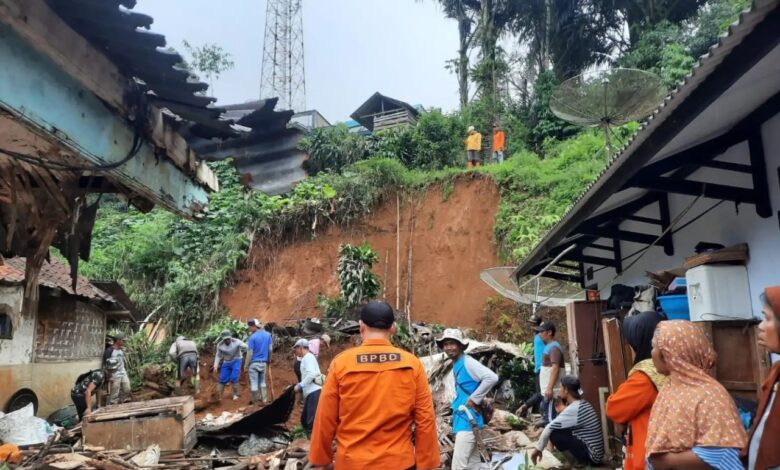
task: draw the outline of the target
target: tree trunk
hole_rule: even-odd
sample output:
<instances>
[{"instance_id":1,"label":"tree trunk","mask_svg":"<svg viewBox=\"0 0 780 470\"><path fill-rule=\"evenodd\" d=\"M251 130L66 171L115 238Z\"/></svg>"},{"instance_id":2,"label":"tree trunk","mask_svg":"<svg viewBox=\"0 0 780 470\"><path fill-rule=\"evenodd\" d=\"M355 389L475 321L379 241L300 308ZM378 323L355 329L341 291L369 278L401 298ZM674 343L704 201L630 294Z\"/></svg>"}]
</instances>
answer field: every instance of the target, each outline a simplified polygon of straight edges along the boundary
<instances>
[{"instance_id":1,"label":"tree trunk","mask_svg":"<svg viewBox=\"0 0 780 470\"><path fill-rule=\"evenodd\" d=\"M463 112L468 104L468 96L469 88L468 84L469 74L469 48L471 24L470 20L462 13L463 17L459 18L459 39L460 43L457 72L460 102L460 110Z\"/></svg>"}]
</instances>

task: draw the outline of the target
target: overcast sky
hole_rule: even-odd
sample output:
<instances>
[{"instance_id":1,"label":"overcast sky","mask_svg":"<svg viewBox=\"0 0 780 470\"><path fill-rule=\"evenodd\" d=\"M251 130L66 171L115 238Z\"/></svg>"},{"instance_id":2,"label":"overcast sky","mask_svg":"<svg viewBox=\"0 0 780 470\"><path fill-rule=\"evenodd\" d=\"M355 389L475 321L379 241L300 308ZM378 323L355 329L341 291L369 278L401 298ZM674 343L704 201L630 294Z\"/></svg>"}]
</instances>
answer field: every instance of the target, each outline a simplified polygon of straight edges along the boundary
<instances>
[{"instance_id":1,"label":"overcast sky","mask_svg":"<svg viewBox=\"0 0 780 470\"><path fill-rule=\"evenodd\" d=\"M342 121L375 91L415 104L454 110L458 105L456 77L444 69L446 60L455 57L458 43L456 22L445 19L435 0L303 0L307 107L317 109L331 122ZM139 0L135 10L153 16L152 31L166 35L169 45L183 53L182 41L186 39L192 44L216 43L232 54L236 68L225 73L214 85L214 95L219 99L218 104L232 104L258 99L266 2L262 0Z\"/></svg>"}]
</instances>

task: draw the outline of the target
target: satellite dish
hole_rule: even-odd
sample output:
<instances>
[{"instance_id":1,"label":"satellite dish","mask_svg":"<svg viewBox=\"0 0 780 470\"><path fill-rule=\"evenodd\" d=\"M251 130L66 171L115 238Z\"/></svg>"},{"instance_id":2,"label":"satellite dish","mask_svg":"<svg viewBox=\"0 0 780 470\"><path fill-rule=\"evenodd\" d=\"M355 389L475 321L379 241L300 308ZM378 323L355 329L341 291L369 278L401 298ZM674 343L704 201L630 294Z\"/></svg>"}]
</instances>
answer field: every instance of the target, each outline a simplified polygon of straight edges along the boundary
<instances>
[{"instance_id":1,"label":"satellite dish","mask_svg":"<svg viewBox=\"0 0 780 470\"><path fill-rule=\"evenodd\" d=\"M635 120L640 120L651 114L668 93L660 77L650 72L636 69L615 68L587 72L566 80L554 89L550 102L551 111L561 119L579 126L588 127L602 127L605 133L608 161L612 156L612 147L610 133L610 126L619 126Z\"/></svg>"},{"instance_id":2,"label":"satellite dish","mask_svg":"<svg viewBox=\"0 0 780 470\"><path fill-rule=\"evenodd\" d=\"M585 291L578 285L545 277L535 277L531 275L521 279L519 284L514 275L515 267L495 267L481 271L480 278L498 293L505 297L518 303L532 306L532 318L537 317L540 307L564 307L573 301L585 299Z\"/></svg>"}]
</instances>

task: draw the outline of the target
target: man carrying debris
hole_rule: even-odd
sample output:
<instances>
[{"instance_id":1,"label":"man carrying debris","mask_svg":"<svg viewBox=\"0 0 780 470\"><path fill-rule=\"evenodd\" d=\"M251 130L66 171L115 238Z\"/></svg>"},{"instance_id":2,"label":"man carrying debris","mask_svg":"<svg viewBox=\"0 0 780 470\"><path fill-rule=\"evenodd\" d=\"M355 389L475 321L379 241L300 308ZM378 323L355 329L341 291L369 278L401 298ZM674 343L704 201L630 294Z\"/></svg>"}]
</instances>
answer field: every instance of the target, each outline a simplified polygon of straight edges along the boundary
<instances>
[{"instance_id":1,"label":"man carrying debris","mask_svg":"<svg viewBox=\"0 0 780 470\"><path fill-rule=\"evenodd\" d=\"M126 370L125 355L122 348L126 342L126 336L122 333L117 333L114 337L114 341L109 351L106 352L105 368L108 373L110 378L109 385L109 404L117 404L127 402L130 397L131 387L128 374Z\"/></svg>"},{"instance_id":2,"label":"man carrying debris","mask_svg":"<svg viewBox=\"0 0 780 470\"><path fill-rule=\"evenodd\" d=\"M542 355L542 362L539 375L540 387L542 391L543 399L541 404L542 424L547 425L556 415L553 400L554 395L560 388L560 382L561 372L564 368L564 359L562 347L555 339L556 329L555 325L551 322L543 322L535 330L540 336L545 345Z\"/></svg>"},{"instance_id":3,"label":"man carrying debris","mask_svg":"<svg viewBox=\"0 0 780 470\"><path fill-rule=\"evenodd\" d=\"M301 358L301 377L300 382L295 386L296 391L301 393L304 405L301 417L301 423L308 436L311 436L321 392L322 375L316 358L309 348L309 342L305 339L298 339L294 346L294 350L297 357Z\"/></svg>"},{"instance_id":4,"label":"man carrying debris","mask_svg":"<svg viewBox=\"0 0 780 470\"><path fill-rule=\"evenodd\" d=\"M77 379L71 391L71 398L73 402L80 421L85 416L90 415L93 407L93 395L103 384L105 380L105 373L100 369L96 369L80 375Z\"/></svg>"},{"instance_id":5,"label":"man carrying debris","mask_svg":"<svg viewBox=\"0 0 780 470\"><path fill-rule=\"evenodd\" d=\"M258 404L262 401L265 405L269 403L267 394L266 375L267 367L271 360L272 344L272 337L270 333L264 329L258 319L250 319L248 323L250 334L248 342L249 354L248 352L247 368L249 376L251 393L251 404Z\"/></svg>"},{"instance_id":6,"label":"man carrying debris","mask_svg":"<svg viewBox=\"0 0 780 470\"><path fill-rule=\"evenodd\" d=\"M238 400L239 396L239 378L241 370L242 357L247 348L247 344L237 339L233 338L230 330L224 330L221 334L221 340L217 348L214 365L212 371L219 371L219 383L217 387L219 398L220 400L224 392L225 386L228 382L232 384L233 400Z\"/></svg>"},{"instance_id":7,"label":"man carrying debris","mask_svg":"<svg viewBox=\"0 0 780 470\"><path fill-rule=\"evenodd\" d=\"M465 141L467 153L467 167L480 166L481 164L482 139L482 135L476 131L474 126L470 126L468 129L468 134Z\"/></svg>"},{"instance_id":8,"label":"man carrying debris","mask_svg":"<svg viewBox=\"0 0 780 470\"><path fill-rule=\"evenodd\" d=\"M361 309L359 323L362 345L345 351L333 359L321 395L309 452L309 462L317 468L333 465L333 442L335 438L337 448L335 466L338 470L381 469L409 469L426 470L440 467L440 458L433 403L425 369L419 359L410 353L392 346L389 339L396 331L393 309L386 302L372 301Z\"/></svg>"},{"instance_id":9,"label":"man carrying debris","mask_svg":"<svg viewBox=\"0 0 780 470\"><path fill-rule=\"evenodd\" d=\"M184 381L185 373L189 369L196 387L198 386L198 355L196 343L194 341L186 339L185 336L179 335L169 349L169 356L177 365L177 381L178 387L181 387Z\"/></svg>"},{"instance_id":10,"label":"man carrying debris","mask_svg":"<svg viewBox=\"0 0 780 470\"><path fill-rule=\"evenodd\" d=\"M452 464L452 470L459 470L472 469L478 467L480 463L479 450L476 445L480 437L475 435L484 427L485 423L479 406L488 393L498 383L498 377L495 373L475 359L464 353L468 346L461 329L446 329L441 337L436 340L437 344L453 362L453 371L455 383L456 395L452 405L453 413L453 430L455 437ZM473 419L476 429L472 424Z\"/></svg>"}]
</instances>

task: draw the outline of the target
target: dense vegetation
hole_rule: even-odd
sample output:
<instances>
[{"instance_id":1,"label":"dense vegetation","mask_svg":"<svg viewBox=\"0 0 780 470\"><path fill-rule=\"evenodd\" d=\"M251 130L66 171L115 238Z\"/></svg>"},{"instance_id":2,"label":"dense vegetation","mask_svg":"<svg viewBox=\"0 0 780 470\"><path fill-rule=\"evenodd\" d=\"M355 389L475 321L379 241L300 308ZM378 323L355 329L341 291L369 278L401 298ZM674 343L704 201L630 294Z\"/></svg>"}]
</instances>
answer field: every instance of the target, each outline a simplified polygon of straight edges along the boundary
<instances>
[{"instance_id":1,"label":"dense vegetation","mask_svg":"<svg viewBox=\"0 0 780 470\"><path fill-rule=\"evenodd\" d=\"M82 270L89 277L119 280L146 315L153 312L166 318L172 331L204 330L222 315L218 294L250 252L302 237L315 237L324 224L349 222L369 213L389 190L416 191L436 183L448 189L456 177L491 177L500 188L501 200L494 231L496 243L503 258L509 263L521 260L603 168L607 159L601 132L582 130L557 119L548 108L553 87L566 77L601 62L655 71L671 87L687 74L694 62L747 4L749 0L720 0L680 2L629 0L609 3L596 0L554 3L555 8L572 7L575 11L554 11L555 26L539 24L539 8L550 0L521 2L502 0L442 0L445 14L456 19L465 52L450 64L457 75L462 101L460 111L448 115L436 109L422 113L416 126L375 133L367 138L351 133L343 125L314 131L303 141L310 177L285 197L265 195L243 189L230 162L214 165L223 189L212 196L209 211L199 222L185 221L157 208L146 215L114 199L104 198L95 227L91 259ZM507 129L507 162L466 171L463 140L467 126L474 125L487 136L494 122ZM518 37L518 51L505 51L496 45L499 37ZM633 123L614 131L618 146L637 128ZM611 36L620 20L627 23L628 38ZM583 21L582 11L601 11L592 22ZM337 306L338 299L322 299L323 310ZM479 60L473 67L469 62L473 49ZM643 3L652 3L656 9L642 10ZM471 100L470 85L477 91Z\"/></svg>"}]
</instances>

